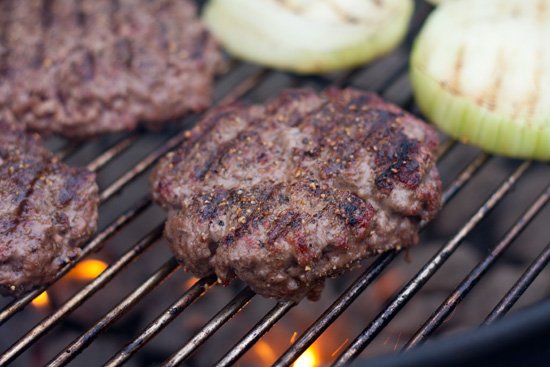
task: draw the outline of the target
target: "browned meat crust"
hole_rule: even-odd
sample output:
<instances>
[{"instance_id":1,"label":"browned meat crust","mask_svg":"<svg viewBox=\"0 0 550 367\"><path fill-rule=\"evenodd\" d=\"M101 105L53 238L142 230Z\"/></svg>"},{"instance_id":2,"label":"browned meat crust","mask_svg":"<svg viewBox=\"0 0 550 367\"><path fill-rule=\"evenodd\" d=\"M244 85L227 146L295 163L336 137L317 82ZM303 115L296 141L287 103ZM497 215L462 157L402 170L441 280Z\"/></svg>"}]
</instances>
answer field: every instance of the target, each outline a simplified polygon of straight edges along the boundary
<instances>
[{"instance_id":1,"label":"browned meat crust","mask_svg":"<svg viewBox=\"0 0 550 367\"><path fill-rule=\"evenodd\" d=\"M210 105L212 78L220 57L217 47L197 17L194 3L189 0L47 0L35 1L1 0L0 5L0 110L9 110L14 122L23 123L27 128L46 133L53 132L72 137L134 129L139 121L158 123L190 112L204 109Z\"/></svg>"},{"instance_id":2,"label":"browned meat crust","mask_svg":"<svg viewBox=\"0 0 550 367\"><path fill-rule=\"evenodd\" d=\"M320 291L324 279L341 273L368 256L417 243L419 222L433 218L440 205L441 183L434 163L438 140L433 128L375 95L350 89L344 90L332 89L319 95L310 90L289 90L262 106L235 105L214 109L193 131L187 144L161 161L152 176L152 186L155 200L170 211L165 233L177 258L199 277L214 271L224 283L237 276L259 293L275 298L296 299Z\"/></svg>"},{"instance_id":3,"label":"browned meat crust","mask_svg":"<svg viewBox=\"0 0 550 367\"><path fill-rule=\"evenodd\" d=\"M4 294L18 294L36 286L48 283L62 266L79 253L79 245L96 230L98 196L95 175L83 169L70 167L62 163L52 154L42 147L38 136L25 133L0 121L1 132L0 137L0 292Z\"/></svg>"}]
</instances>

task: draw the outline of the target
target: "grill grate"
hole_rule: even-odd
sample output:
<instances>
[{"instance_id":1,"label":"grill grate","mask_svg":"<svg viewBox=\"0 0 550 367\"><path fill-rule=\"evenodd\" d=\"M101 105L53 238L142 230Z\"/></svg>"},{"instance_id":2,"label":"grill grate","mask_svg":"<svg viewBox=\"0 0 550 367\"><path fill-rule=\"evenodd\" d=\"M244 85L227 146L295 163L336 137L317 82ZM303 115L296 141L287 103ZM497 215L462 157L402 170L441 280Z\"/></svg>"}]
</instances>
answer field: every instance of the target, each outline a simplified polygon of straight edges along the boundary
<instances>
[{"instance_id":1,"label":"grill grate","mask_svg":"<svg viewBox=\"0 0 550 367\"><path fill-rule=\"evenodd\" d=\"M402 106L414 111L410 90L401 87L406 79L408 50L413 36L418 30L430 8L419 1L409 40L403 47L382 60L367 67L333 77L297 77L234 62L217 83L216 102L221 105L256 92L260 100L273 93L278 86L262 91L261 86L270 86L278 78L292 79L287 83L293 86L310 85L323 87L329 84L354 85L362 77L368 81L367 88L385 95L395 93ZM537 163L525 162L510 162L516 168L465 223L394 297L361 333L350 343L343 346L334 362L334 366L341 366L358 357L361 353L453 254L466 238L513 189L517 182ZM145 251L162 237L162 225L152 224L148 233L124 253L96 278L78 291L3 352L0 358L0 366L13 361L115 278ZM531 204L490 252L470 272L405 345L408 349L421 343L449 318L453 311L475 286L493 264L545 207L550 197L549 185ZM393 251L379 256L275 362L275 366L289 366L330 327L403 251ZM117 320L139 304L140 300L171 276L179 266L171 257L91 327L67 346L50 362L49 366L63 366L71 361ZM107 362L108 367L122 365L196 301L200 300L216 282L214 275L199 280L183 294ZM185 140L184 131L197 120L198 116L192 116L185 119L183 127L102 190L100 196L103 207L151 168L163 155L179 146ZM254 298L255 293L246 286L201 328L194 336L165 362L164 366L176 366L184 361ZM101 248L111 239L138 219L152 204L149 194L143 190L130 207L102 229L83 249L79 257L67 265L57 274L56 281L68 273L78 262ZM231 366L258 342L271 328L297 305L293 302L277 302L215 365L220 366ZM550 261L549 243L488 316L484 323L492 323L506 314ZM102 151L86 166L93 171L100 172L138 144L144 133L136 132L124 136ZM479 153L472 159L453 181L446 185L443 197L445 206L494 159L485 153ZM4 325L48 287L44 287L31 291L0 310L0 325ZM448 139L441 144L439 159L460 154L460 144ZM68 143L57 152L63 157L69 159L80 151L80 144ZM247 78L241 79L242 70L246 70ZM426 223L422 223L422 230L430 226Z\"/></svg>"}]
</instances>

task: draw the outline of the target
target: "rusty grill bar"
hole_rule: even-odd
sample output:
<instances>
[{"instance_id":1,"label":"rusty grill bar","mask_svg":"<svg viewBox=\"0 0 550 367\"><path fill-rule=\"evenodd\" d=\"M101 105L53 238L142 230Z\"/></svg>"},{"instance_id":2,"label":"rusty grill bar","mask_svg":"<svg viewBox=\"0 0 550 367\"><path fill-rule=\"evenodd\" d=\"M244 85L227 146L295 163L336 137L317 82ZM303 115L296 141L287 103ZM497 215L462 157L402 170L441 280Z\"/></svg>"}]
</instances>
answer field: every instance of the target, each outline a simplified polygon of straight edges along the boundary
<instances>
[{"instance_id":1,"label":"rusty grill bar","mask_svg":"<svg viewBox=\"0 0 550 367\"><path fill-rule=\"evenodd\" d=\"M463 241L507 195L533 164L529 161L517 163L513 173L503 181L483 204L427 263L406 284L352 342L344 346L335 360L334 366L343 366L358 356L453 254ZM162 237L162 224L153 228L95 279L83 287L0 355L0 366L10 363L114 278L134 260ZM547 186L480 263L475 266L444 302L440 305L406 345L405 349L412 348L425 340L446 320L500 256L544 208L550 199L550 186ZM332 325L403 251L392 251L379 256L372 263L275 362L275 366L289 366ZM67 364L95 340L98 336L139 302L146 295L174 273L178 266L175 260L170 258L91 327L66 347L50 362L49 366L62 366ZM216 277L210 276L199 280L185 292L132 340L111 357L106 366L119 366L124 363L196 301L206 294L211 287L216 286ZM256 294L246 286L198 331L194 336L165 362L164 366L176 366L184 361L230 319L244 308ZM56 276L56 281L62 278L80 261L99 249L111 238L130 224L152 205L150 195L144 191L143 196L99 232L84 246L81 254L73 261L62 268ZM217 362L217 366L232 366L243 355L284 316L297 305L293 302L278 302ZM184 128L165 141L99 193L103 205L144 173L168 152L178 147L185 139ZM490 324L505 315L550 261L549 243L486 318L485 323ZM333 80L331 84L348 85L360 72L373 70L372 85L381 94L394 87L406 74L407 58L402 57L396 62L386 67L391 71L382 75L377 73L376 65L344 74ZM479 152L447 187L443 195L443 205L448 203L493 159L489 155ZM142 133L137 132L125 135L86 165L91 171L100 171L136 144ZM269 70L259 69L243 80L232 86L227 94L217 99L218 104L228 103L248 94L275 73ZM48 287L43 287L32 291L17 299L0 311L0 325L4 324ZM459 144L451 140L442 141L439 159L453 153ZM67 159L79 150L78 144L69 143L57 152ZM239 68L248 66L234 62L223 78L229 77ZM308 82L308 78L294 77L291 84L298 86ZM403 100L403 106L412 109L410 93ZM419 30L421 19L414 22L413 31ZM192 123L198 116L185 118L185 124ZM320 78L323 84L328 85L331 81ZM422 230L430 224L422 222Z\"/></svg>"}]
</instances>

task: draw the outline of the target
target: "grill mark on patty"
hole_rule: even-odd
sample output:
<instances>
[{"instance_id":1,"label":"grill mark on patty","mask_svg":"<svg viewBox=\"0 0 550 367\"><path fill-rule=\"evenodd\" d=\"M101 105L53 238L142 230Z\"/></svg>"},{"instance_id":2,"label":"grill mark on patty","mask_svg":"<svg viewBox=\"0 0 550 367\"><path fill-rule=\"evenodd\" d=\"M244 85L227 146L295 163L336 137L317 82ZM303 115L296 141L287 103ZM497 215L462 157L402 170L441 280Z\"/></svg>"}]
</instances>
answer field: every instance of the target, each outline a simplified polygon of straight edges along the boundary
<instances>
[{"instance_id":1,"label":"grill mark on patty","mask_svg":"<svg viewBox=\"0 0 550 367\"><path fill-rule=\"evenodd\" d=\"M120 0L112 0L110 1L109 12L109 26L112 32L116 34L118 34L118 33L120 26L117 15L120 9Z\"/></svg>"},{"instance_id":2,"label":"grill mark on patty","mask_svg":"<svg viewBox=\"0 0 550 367\"><path fill-rule=\"evenodd\" d=\"M5 0L0 2L0 68L0 83L2 85L3 79L9 77L10 72L9 63L10 48L9 47L9 36L11 20L10 13L11 15L11 1Z\"/></svg>"},{"instance_id":3,"label":"grill mark on patty","mask_svg":"<svg viewBox=\"0 0 550 367\"><path fill-rule=\"evenodd\" d=\"M378 189L387 192L393 189L393 180L397 180L411 188L415 188L421 183L421 176L418 171L419 163L415 158L418 152L418 140L410 138L401 131L402 127L396 127L395 122L403 115L379 109L370 109L365 115L360 114L363 125L366 129L364 136L361 140L349 138L338 146L338 156L343 157L349 156L357 158L359 150L366 147L375 152L375 164L373 168L376 175L375 182ZM344 159L340 164L332 165L333 174L339 174L341 170L356 161ZM341 127L337 125L336 130L341 132ZM350 153L348 148L353 148Z\"/></svg>"},{"instance_id":4,"label":"grill mark on patty","mask_svg":"<svg viewBox=\"0 0 550 367\"><path fill-rule=\"evenodd\" d=\"M302 225L301 221L301 217L300 213L297 213L291 209L286 211L280 216L274 220L272 225L267 234L267 245L272 246L276 240L286 234L292 229L297 229Z\"/></svg>"},{"instance_id":5,"label":"grill mark on patty","mask_svg":"<svg viewBox=\"0 0 550 367\"><path fill-rule=\"evenodd\" d=\"M45 56L45 47L44 42L40 41L39 41L36 46L35 52L33 57L31 61L31 66L33 69L37 69L41 68L44 64Z\"/></svg>"},{"instance_id":6,"label":"grill mark on patty","mask_svg":"<svg viewBox=\"0 0 550 367\"><path fill-rule=\"evenodd\" d=\"M321 111L319 118L312 120L312 124L315 125L317 145L320 149L319 155L326 153L328 159L325 163L325 168L320 172L327 177L333 177L339 174L344 169L353 163L357 161L358 152L364 148L370 149L386 139L393 133L388 128L388 121L392 121L399 116L383 110L371 109L365 112L352 106L357 102L353 100L345 105L338 105L339 111L335 111L332 107L325 111ZM355 125L359 129L362 136L356 136L357 132L352 136L351 132L346 133L347 125ZM325 124L323 121L325 114L330 114L334 120L338 120L338 124ZM354 114L350 117L346 118L350 113ZM340 157L334 161L334 156Z\"/></svg>"},{"instance_id":7,"label":"grill mark on patty","mask_svg":"<svg viewBox=\"0 0 550 367\"><path fill-rule=\"evenodd\" d=\"M26 189L22 194L18 195L16 202L17 206L14 212L12 220L8 224L7 228L3 228L4 231L3 234L8 234L13 232L19 225L22 219L22 215L25 211L26 208L38 182L44 177L49 174L52 168L51 166L51 162L39 162L40 166L29 183Z\"/></svg>"},{"instance_id":8,"label":"grill mark on patty","mask_svg":"<svg viewBox=\"0 0 550 367\"><path fill-rule=\"evenodd\" d=\"M35 50L34 55L31 61L31 67L34 69L40 69L44 64L46 57L46 46L45 46L47 34L53 23L53 6L54 0L42 0L40 10L40 40L37 42Z\"/></svg>"},{"instance_id":9,"label":"grill mark on patty","mask_svg":"<svg viewBox=\"0 0 550 367\"><path fill-rule=\"evenodd\" d=\"M89 49L86 45L80 45L79 47L81 50L80 55L80 60L73 65L73 70L78 76L81 81L88 82L94 79L96 62L93 50ZM74 5L73 18L82 39L86 39L90 28L93 28L93 24L90 24L90 17L86 12L82 0L75 0Z\"/></svg>"},{"instance_id":10,"label":"grill mark on patty","mask_svg":"<svg viewBox=\"0 0 550 367\"><path fill-rule=\"evenodd\" d=\"M416 188L420 183L422 178L418 171L419 163L413 158L418 150L418 142L408 138L403 134L399 134L400 140L396 141L397 145L397 151L393 153L391 158L384 155L381 150L375 159L384 162L392 160L391 164L378 175L375 179L376 186L379 190L387 192L392 190L394 186L393 181L396 179L408 186L410 188Z\"/></svg>"},{"instance_id":11,"label":"grill mark on patty","mask_svg":"<svg viewBox=\"0 0 550 367\"><path fill-rule=\"evenodd\" d=\"M222 160L226 153L233 149L236 144L246 138L247 134L249 134L250 126L246 126L244 129L240 130L236 137L222 144L220 148L213 151L201 167L196 168L194 175L196 180L203 181L209 172L216 166L216 162L220 162ZM226 111L226 113L222 113L218 115L213 119L209 119L209 123L197 136L193 135L186 148L191 148L195 141L196 141L216 127L219 121L232 114L233 114L233 111ZM255 125L259 120L253 120L250 125Z\"/></svg>"},{"instance_id":12,"label":"grill mark on patty","mask_svg":"<svg viewBox=\"0 0 550 367\"><path fill-rule=\"evenodd\" d=\"M167 22L163 20L163 14L166 8L166 3L159 6L154 18L160 47L163 52L164 52L165 56L169 53L170 43L169 35L169 31Z\"/></svg>"},{"instance_id":13,"label":"grill mark on patty","mask_svg":"<svg viewBox=\"0 0 550 367\"><path fill-rule=\"evenodd\" d=\"M237 150L238 144L244 141L247 141L253 137L257 137L259 135L258 132L246 129L240 132L235 138L230 140L222 145L221 149L217 149L207 160L203 166L195 173L195 178L200 181L203 181L210 172L218 173L216 171L220 166L223 159L227 157L228 153L230 155L232 150ZM239 154L239 150L235 153Z\"/></svg>"},{"instance_id":14,"label":"grill mark on patty","mask_svg":"<svg viewBox=\"0 0 550 367\"><path fill-rule=\"evenodd\" d=\"M272 246L277 239L284 236L286 241L296 249L297 259L301 265L307 263L309 252L308 244L304 235L299 229L305 227L317 218L325 215L331 207L334 208L335 206L332 198L326 195L323 201L325 205L318 211L313 216L306 213L300 214L296 212L291 208L286 211L283 215L276 218L268 232L268 245ZM308 185L300 188L305 195L314 195L313 200L317 200L320 195L317 189L310 189ZM291 236L288 235L291 230L297 232ZM287 197L285 202L290 202Z\"/></svg>"},{"instance_id":15,"label":"grill mark on patty","mask_svg":"<svg viewBox=\"0 0 550 367\"><path fill-rule=\"evenodd\" d=\"M81 53L80 60L72 65L74 74L75 73L78 75L80 80L85 81L90 81L94 79L95 73L95 57L91 50L83 49Z\"/></svg>"},{"instance_id":16,"label":"grill mark on patty","mask_svg":"<svg viewBox=\"0 0 550 367\"><path fill-rule=\"evenodd\" d=\"M200 181L204 180L208 173L219 166L220 163L228 152L236 147L240 142L245 141L248 137L259 136L259 132L255 131L255 125L262 120L261 118L252 121L242 130L239 133L235 138L230 140L222 145L221 149L216 150L207 160L203 166L196 171L195 178ZM314 115L330 102L324 101L321 105L305 114L299 114L300 118L296 121L290 120L290 126L297 127L307 120L309 116ZM224 116L215 116L217 117L212 127L207 127L207 131L201 135L203 135L212 129ZM283 103L277 107L277 111L273 111L272 115L276 116L279 109L284 109L287 107L285 103ZM275 119L270 121L277 123ZM192 146L191 141L188 146ZM289 103L293 103L290 99Z\"/></svg>"},{"instance_id":17,"label":"grill mark on patty","mask_svg":"<svg viewBox=\"0 0 550 367\"><path fill-rule=\"evenodd\" d=\"M74 5L75 10L74 14L75 24L76 24L78 28L80 28L83 34L86 32L88 23L87 15L83 7L82 0L75 0L75 7Z\"/></svg>"},{"instance_id":18,"label":"grill mark on patty","mask_svg":"<svg viewBox=\"0 0 550 367\"><path fill-rule=\"evenodd\" d=\"M117 35L116 40L114 44L114 53L116 58L116 62L123 66L127 70L131 70L134 57L133 46L132 39L128 37L123 37L119 35L120 27L119 17L118 14L121 8L120 0L111 0L109 10L109 26L112 32Z\"/></svg>"},{"instance_id":19,"label":"grill mark on patty","mask_svg":"<svg viewBox=\"0 0 550 367\"><path fill-rule=\"evenodd\" d=\"M369 228L376 211L369 202L358 197L351 192L340 192L332 190L320 190L318 184L314 190L306 181L296 187L304 195L314 201L317 200L323 203L323 207L312 215L305 213L300 214L291 207L272 221L272 225L267 234L267 245L272 246L276 240L282 237L295 248L298 262L302 266L307 264L311 259L310 244L307 240L310 233L304 232L305 228L319 218L329 216L337 221L332 223L341 224L346 230L355 230L360 237L365 237L369 232L365 229ZM342 232L341 238L329 245L338 248L347 246L346 238L350 236Z\"/></svg>"},{"instance_id":20,"label":"grill mark on patty","mask_svg":"<svg viewBox=\"0 0 550 367\"><path fill-rule=\"evenodd\" d=\"M121 65L122 65L127 69L131 69L134 56L133 52L133 48L131 39L124 37L124 38L117 40L115 44L115 52L117 56L117 59Z\"/></svg>"},{"instance_id":21,"label":"grill mark on patty","mask_svg":"<svg viewBox=\"0 0 550 367\"><path fill-rule=\"evenodd\" d=\"M324 99L319 106L304 114L294 110L292 115L288 117L285 121L287 126L293 127L297 127L301 126L304 122L309 121L310 117L314 116L321 111L328 105L330 101L328 99ZM286 93L289 99L284 102L292 104L295 101L300 99L303 95L303 92L297 91L290 91ZM281 109L285 111L285 114L287 114L286 108L285 108L287 104L283 103L277 107L277 110ZM278 111L274 111L273 114L277 115Z\"/></svg>"},{"instance_id":22,"label":"grill mark on patty","mask_svg":"<svg viewBox=\"0 0 550 367\"><path fill-rule=\"evenodd\" d=\"M86 175L75 173L71 175L67 176L66 180L60 190L57 197L57 203L62 207L64 207L74 200L75 200L78 188L84 186L82 185L86 180Z\"/></svg>"},{"instance_id":23,"label":"grill mark on patty","mask_svg":"<svg viewBox=\"0 0 550 367\"><path fill-rule=\"evenodd\" d=\"M54 18L53 11L52 11L54 3L55 0L42 0L41 13L41 22L42 32L44 33L52 26Z\"/></svg>"},{"instance_id":24,"label":"grill mark on patty","mask_svg":"<svg viewBox=\"0 0 550 367\"><path fill-rule=\"evenodd\" d=\"M187 156L190 152L194 145L196 143L205 136L217 126L219 122L227 118L232 115L237 116L237 118L251 118L248 116L243 116L242 113L238 113L238 108L242 109L248 107L247 105L240 103L236 103L226 108L227 110L219 112L203 121L198 127L191 130L184 131L182 134L189 134L189 138L184 142L181 149L184 154L180 155L179 154L174 156L174 165L180 162L183 156Z\"/></svg>"},{"instance_id":25,"label":"grill mark on patty","mask_svg":"<svg viewBox=\"0 0 550 367\"><path fill-rule=\"evenodd\" d=\"M202 58L205 51L205 47L204 46L206 43L209 37L207 30L203 30L200 35L195 41L190 53L190 58L194 60L198 60Z\"/></svg>"},{"instance_id":26,"label":"grill mark on patty","mask_svg":"<svg viewBox=\"0 0 550 367\"><path fill-rule=\"evenodd\" d=\"M205 194L201 195L201 201L198 202L195 208L199 211L200 216L201 220L206 221L211 221L215 219L219 214L220 209L230 207L238 202L238 196L234 190L215 189L214 191L209 194Z\"/></svg>"},{"instance_id":27,"label":"grill mark on patty","mask_svg":"<svg viewBox=\"0 0 550 367\"><path fill-rule=\"evenodd\" d=\"M245 210L244 220L239 220L239 223L233 231L220 241L220 244L227 246L231 245L245 234L249 232L250 226L257 223L268 215L266 211L269 201L273 196L274 193L280 189L281 185L279 184L265 188L260 188L251 192L251 193L255 199L255 204L250 208L251 212L247 214ZM237 195L239 195L237 190Z\"/></svg>"}]
</instances>

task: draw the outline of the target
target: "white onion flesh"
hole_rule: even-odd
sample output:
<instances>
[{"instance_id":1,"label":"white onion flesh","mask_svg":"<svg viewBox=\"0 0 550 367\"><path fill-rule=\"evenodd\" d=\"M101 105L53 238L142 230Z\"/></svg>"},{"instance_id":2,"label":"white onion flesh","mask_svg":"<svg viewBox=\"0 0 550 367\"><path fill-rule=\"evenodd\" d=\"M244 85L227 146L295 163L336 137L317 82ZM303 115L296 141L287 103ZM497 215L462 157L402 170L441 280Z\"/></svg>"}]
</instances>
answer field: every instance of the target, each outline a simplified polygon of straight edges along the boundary
<instances>
[{"instance_id":1,"label":"white onion flesh","mask_svg":"<svg viewBox=\"0 0 550 367\"><path fill-rule=\"evenodd\" d=\"M412 0L220 0L210 0L206 7L203 18L212 33L230 53L243 59L271 67L303 73L319 73L348 68L363 64L391 50L398 45L405 35L414 5Z\"/></svg>"},{"instance_id":2,"label":"white onion flesh","mask_svg":"<svg viewBox=\"0 0 550 367\"><path fill-rule=\"evenodd\" d=\"M423 113L443 130L458 139L478 146L489 152L519 158L531 158L550 161L550 46L550 0L455 0L441 4L430 16L414 45L411 62L411 78L417 102Z\"/></svg>"}]
</instances>

